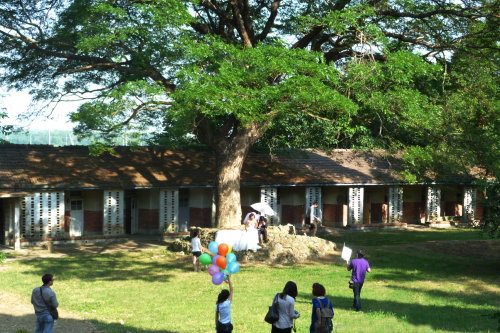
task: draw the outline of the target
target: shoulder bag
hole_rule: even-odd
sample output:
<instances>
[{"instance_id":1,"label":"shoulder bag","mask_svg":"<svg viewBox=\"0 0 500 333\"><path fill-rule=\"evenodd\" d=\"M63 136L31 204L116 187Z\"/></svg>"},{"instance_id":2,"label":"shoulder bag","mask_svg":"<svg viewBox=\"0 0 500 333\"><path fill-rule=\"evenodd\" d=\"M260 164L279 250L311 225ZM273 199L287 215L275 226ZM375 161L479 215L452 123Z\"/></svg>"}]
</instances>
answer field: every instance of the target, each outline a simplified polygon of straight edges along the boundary
<instances>
[{"instance_id":1,"label":"shoulder bag","mask_svg":"<svg viewBox=\"0 0 500 333\"><path fill-rule=\"evenodd\" d=\"M272 324L273 324L278 321L279 317L278 303L278 299L277 298L279 294L276 294L273 300L273 302L268 311L264 319L267 323Z\"/></svg>"},{"instance_id":2,"label":"shoulder bag","mask_svg":"<svg viewBox=\"0 0 500 333\"><path fill-rule=\"evenodd\" d=\"M60 319L59 318L58 309L51 306L48 304L43 296L42 287L39 287L40 291L41 297L43 301L47 307L51 316L52 316L54 320Z\"/></svg>"}]
</instances>

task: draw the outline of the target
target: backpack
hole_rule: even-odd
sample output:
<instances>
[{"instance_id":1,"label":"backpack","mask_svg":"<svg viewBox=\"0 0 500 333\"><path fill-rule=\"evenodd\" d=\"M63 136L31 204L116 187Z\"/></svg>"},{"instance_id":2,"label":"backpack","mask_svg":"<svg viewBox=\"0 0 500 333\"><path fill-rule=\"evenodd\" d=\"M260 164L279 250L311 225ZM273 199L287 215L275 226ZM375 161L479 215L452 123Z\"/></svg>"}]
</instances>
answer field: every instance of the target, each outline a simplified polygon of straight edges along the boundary
<instances>
[{"instance_id":1,"label":"backpack","mask_svg":"<svg viewBox=\"0 0 500 333\"><path fill-rule=\"evenodd\" d=\"M328 333L332 332L333 328L333 322L332 320L334 316L334 313L333 308L330 308L331 303L328 299L328 301L327 305L324 305L318 297L318 299L320 306L321 318L318 319L315 325L315 333Z\"/></svg>"}]
</instances>

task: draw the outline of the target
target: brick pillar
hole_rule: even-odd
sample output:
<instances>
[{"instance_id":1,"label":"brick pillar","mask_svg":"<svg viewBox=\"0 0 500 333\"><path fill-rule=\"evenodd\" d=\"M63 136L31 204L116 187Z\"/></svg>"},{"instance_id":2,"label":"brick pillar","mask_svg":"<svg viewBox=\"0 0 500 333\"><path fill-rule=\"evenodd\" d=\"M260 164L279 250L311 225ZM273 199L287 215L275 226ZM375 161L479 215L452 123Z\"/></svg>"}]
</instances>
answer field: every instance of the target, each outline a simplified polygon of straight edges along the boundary
<instances>
[{"instance_id":1,"label":"brick pillar","mask_svg":"<svg viewBox=\"0 0 500 333\"><path fill-rule=\"evenodd\" d=\"M389 187L388 194L388 222L390 223L401 222L403 215L403 187Z\"/></svg>"},{"instance_id":2,"label":"brick pillar","mask_svg":"<svg viewBox=\"0 0 500 333\"><path fill-rule=\"evenodd\" d=\"M20 233L21 228L20 224L21 218L21 205L20 201L22 200L16 198L14 202L13 208L14 212L13 216L14 218L14 248L16 251L21 250L21 231Z\"/></svg>"},{"instance_id":3,"label":"brick pillar","mask_svg":"<svg viewBox=\"0 0 500 333\"><path fill-rule=\"evenodd\" d=\"M463 218L467 220L472 220L476 217L475 216L477 197L477 192L475 188L470 187L466 187L465 189L464 187L463 208Z\"/></svg>"},{"instance_id":4,"label":"brick pillar","mask_svg":"<svg viewBox=\"0 0 500 333\"><path fill-rule=\"evenodd\" d=\"M280 218L278 200L278 191L276 187L264 187L266 188L261 188L261 190L260 201L266 203L273 209L276 214L275 216L271 216L268 220L271 225L279 225L280 223Z\"/></svg>"},{"instance_id":5,"label":"brick pillar","mask_svg":"<svg viewBox=\"0 0 500 333\"><path fill-rule=\"evenodd\" d=\"M167 228L171 231L178 231L179 209L179 193L178 189L160 189L160 198L159 221L159 230L160 234L166 232Z\"/></svg>"},{"instance_id":6,"label":"brick pillar","mask_svg":"<svg viewBox=\"0 0 500 333\"><path fill-rule=\"evenodd\" d=\"M363 214L364 192L364 187L349 187L349 196L348 217L349 215L348 222L350 224L361 224L363 221Z\"/></svg>"},{"instance_id":7,"label":"brick pillar","mask_svg":"<svg viewBox=\"0 0 500 333\"><path fill-rule=\"evenodd\" d=\"M440 209L441 193L441 189L438 187L433 186L429 186L427 189L426 212L427 217L427 221L439 220L440 218Z\"/></svg>"}]
</instances>

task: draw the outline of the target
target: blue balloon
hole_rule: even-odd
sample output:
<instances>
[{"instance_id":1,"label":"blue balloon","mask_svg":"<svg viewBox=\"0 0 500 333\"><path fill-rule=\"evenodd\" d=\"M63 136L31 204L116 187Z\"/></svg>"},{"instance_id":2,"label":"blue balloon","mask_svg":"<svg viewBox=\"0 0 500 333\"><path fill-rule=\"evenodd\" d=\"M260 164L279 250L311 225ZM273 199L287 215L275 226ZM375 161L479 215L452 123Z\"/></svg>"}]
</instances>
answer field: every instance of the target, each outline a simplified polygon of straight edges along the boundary
<instances>
[{"instance_id":1,"label":"blue balloon","mask_svg":"<svg viewBox=\"0 0 500 333\"><path fill-rule=\"evenodd\" d=\"M223 282L225 277L224 273L218 273L212 276L212 282L214 285L218 285L222 283Z\"/></svg>"},{"instance_id":2,"label":"blue balloon","mask_svg":"<svg viewBox=\"0 0 500 333\"><path fill-rule=\"evenodd\" d=\"M218 254L218 250L219 244L217 242L213 241L211 242L210 242L208 247L209 251L213 253L214 254Z\"/></svg>"},{"instance_id":3,"label":"blue balloon","mask_svg":"<svg viewBox=\"0 0 500 333\"><path fill-rule=\"evenodd\" d=\"M232 274L233 274L237 273L240 269L240 267L238 263L236 262L232 262L228 264L228 266L227 270Z\"/></svg>"},{"instance_id":4,"label":"blue balloon","mask_svg":"<svg viewBox=\"0 0 500 333\"><path fill-rule=\"evenodd\" d=\"M237 259L235 254L234 253L230 253L226 255L226 259L228 263L235 262L236 260Z\"/></svg>"},{"instance_id":5,"label":"blue balloon","mask_svg":"<svg viewBox=\"0 0 500 333\"><path fill-rule=\"evenodd\" d=\"M212 264L217 266L216 260L219 256L220 255L215 255L212 259Z\"/></svg>"}]
</instances>

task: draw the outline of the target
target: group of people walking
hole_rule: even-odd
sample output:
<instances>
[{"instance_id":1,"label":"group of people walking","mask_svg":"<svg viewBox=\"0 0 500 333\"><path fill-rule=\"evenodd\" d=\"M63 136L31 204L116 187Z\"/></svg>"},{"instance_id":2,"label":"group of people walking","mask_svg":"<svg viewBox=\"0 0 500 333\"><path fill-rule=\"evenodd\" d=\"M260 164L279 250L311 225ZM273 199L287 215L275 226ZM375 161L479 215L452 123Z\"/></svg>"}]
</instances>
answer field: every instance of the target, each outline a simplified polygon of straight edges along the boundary
<instances>
[{"instance_id":1,"label":"group of people walking","mask_svg":"<svg viewBox=\"0 0 500 333\"><path fill-rule=\"evenodd\" d=\"M51 287L54 281L53 275L45 273L42 277L43 286L33 288L31 300L36 314L36 324L35 333L53 333L55 316L57 316L56 310L59 304L55 294ZM296 282L288 281L285 285L282 292L275 295L275 301L277 305L278 319L272 324L271 333L291 333L295 326L295 320L301 316L295 309L295 300L298 294ZM332 302L326 296L326 290L324 286L315 282L312 286L312 309L310 329L310 333L330 333L333 329L333 321L334 311ZM363 250L357 250L357 258L347 264L347 270L352 272L350 284L354 295L353 306L356 311L361 311L361 303L360 296L366 274L371 271L368 261L364 258L365 254ZM215 323L217 333L227 333L233 331L233 325L231 321L231 309L233 294L232 280L228 277L229 290L225 289L220 292L216 300Z\"/></svg>"},{"instance_id":2,"label":"group of people walking","mask_svg":"<svg viewBox=\"0 0 500 333\"><path fill-rule=\"evenodd\" d=\"M272 324L271 333L291 333L295 323L294 320L300 317L299 312L295 310L295 300L298 294L297 284L292 281L288 281L281 293L276 294L274 302L276 302L279 316L277 321ZM231 280L228 278L229 290L225 289L221 291L217 298L215 317L216 333L225 333L232 332L233 328L231 320L231 306L233 294L233 288ZM313 310L311 318L310 333L318 333L318 323L320 323L322 318L322 307L331 310L330 323L334 313L333 306L330 300L326 296L326 290L323 285L315 282L312 286L312 295L315 296L312 301L313 306ZM334 326L330 325L331 329ZM331 332L331 330L324 332Z\"/></svg>"},{"instance_id":3,"label":"group of people walking","mask_svg":"<svg viewBox=\"0 0 500 333\"><path fill-rule=\"evenodd\" d=\"M295 310L295 300L298 294L298 289L296 283L292 281L288 281L283 289L281 293L276 294L273 302L277 302L278 315L278 320L272 324L271 333L291 333L295 328L295 319L300 318L300 313ZM309 329L310 333L328 333L333 331L333 324L334 310L332 302L326 296L326 290L324 286L319 283L312 284L312 304L311 323ZM353 307L357 312L361 312L361 301L360 296L365 278L367 272L371 272L371 268L368 262L364 257L366 253L362 250L357 250L357 257L347 264L347 270L352 272L351 277L351 282L354 297L353 302ZM217 333L225 333L232 332L233 328L231 320L231 307L233 292L233 286L231 280L228 278L229 290L222 290L218 296L216 304L216 312L215 321Z\"/></svg>"}]
</instances>

